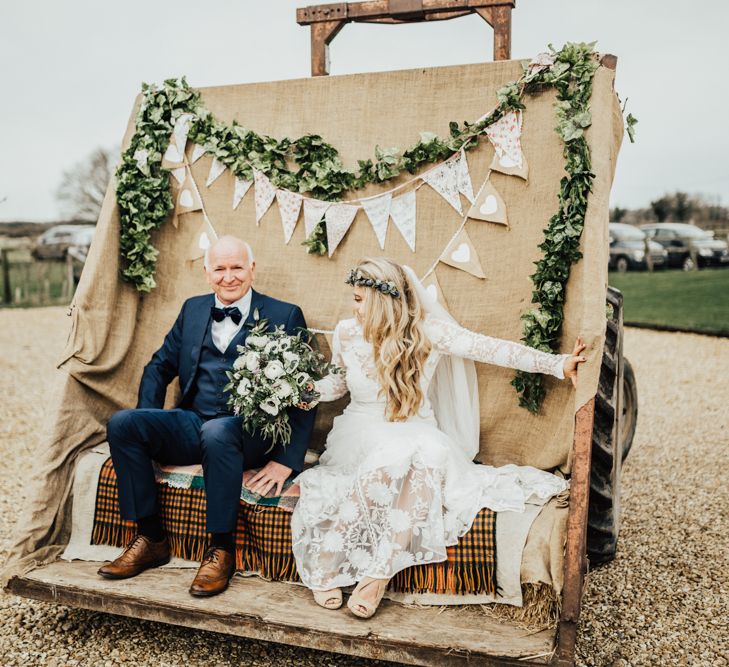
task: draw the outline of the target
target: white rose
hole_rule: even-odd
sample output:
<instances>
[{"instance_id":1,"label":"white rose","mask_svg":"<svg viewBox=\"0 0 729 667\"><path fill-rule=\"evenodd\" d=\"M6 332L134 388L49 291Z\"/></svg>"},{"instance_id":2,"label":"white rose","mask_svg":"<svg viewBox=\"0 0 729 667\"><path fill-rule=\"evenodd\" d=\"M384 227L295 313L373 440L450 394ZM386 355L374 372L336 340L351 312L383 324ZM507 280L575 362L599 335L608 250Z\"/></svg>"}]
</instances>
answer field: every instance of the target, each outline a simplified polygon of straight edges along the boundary
<instances>
[{"instance_id":1,"label":"white rose","mask_svg":"<svg viewBox=\"0 0 729 667\"><path fill-rule=\"evenodd\" d=\"M267 338L263 336L251 336L249 335L246 340L246 343L256 347L262 347L266 344Z\"/></svg>"},{"instance_id":2,"label":"white rose","mask_svg":"<svg viewBox=\"0 0 729 667\"><path fill-rule=\"evenodd\" d=\"M241 370L245 368L246 366L246 355L240 355L235 361L232 367L236 370Z\"/></svg>"},{"instance_id":3,"label":"white rose","mask_svg":"<svg viewBox=\"0 0 729 667\"><path fill-rule=\"evenodd\" d=\"M293 389L289 383L285 381L281 381L275 384L276 392L276 396L281 399L287 398L292 395Z\"/></svg>"},{"instance_id":4,"label":"white rose","mask_svg":"<svg viewBox=\"0 0 729 667\"><path fill-rule=\"evenodd\" d=\"M284 368L280 361L276 360L271 360L266 366L263 371L265 376L270 380L274 380L284 374Z\"/></svg>"},{"instance_id":5,"label":"white rose","mask_svg":"<svg viewBox=\"0 0 729 667\"><path fill-rule=\"evenodd\" d=\"M263 411L273 416L278 415L280 403L275 397L269 397L269 398L261 402L260 406Z\"/></svg>"},{"instance_id":6,"label":"white rose","mask_svg":"<svg viewBox=\"0 0 729 667\"><path fill-rule=\"evenodd\" d=\"M251 372L255 372L259 369L260 365L260 358L258 352L251 351L246 354L245 359L245 365L247 369Z\"/></svg>"},{"instance_id":7,"label":"white rose","mask_svg":"<svg viewBox=\"0 0 729 667\"><path fill-rule=\"evenodd\" d=\"M283 356L285 363L286 370L290 372L294 370L297 366L299 362L300 358L297 354L290 352L284 352Z\"/></svg>"},{"instance_id":8,"label":"white rose","mask_svg":"<svg viewBox=\"0 0 729 667\"><path fill-rule=\"evenodd\" d=\"M243 378L238 385L237 389L237 393L242 396L246 395L250 389L251 383L247 378Z\"/></svg>"}]
</instances>

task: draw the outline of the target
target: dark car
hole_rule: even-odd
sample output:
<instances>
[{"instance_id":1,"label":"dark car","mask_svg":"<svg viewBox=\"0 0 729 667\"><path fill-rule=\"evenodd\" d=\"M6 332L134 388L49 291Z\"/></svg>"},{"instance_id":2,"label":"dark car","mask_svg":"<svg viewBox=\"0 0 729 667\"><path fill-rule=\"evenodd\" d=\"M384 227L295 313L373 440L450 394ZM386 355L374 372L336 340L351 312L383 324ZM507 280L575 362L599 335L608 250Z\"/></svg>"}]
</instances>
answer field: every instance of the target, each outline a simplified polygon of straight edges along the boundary
<instances>
[{"instance_id":1,"label":"dark car","mask_svg":"<svg viewBox=\"0 0 729 667\"><path fill-rule=\"evenodd\" d=\"M654 268L663 268L667 262L667 252L660 244L647 240L645 232L636 227L621 223L609 223L610 244L609 249L610 254L608 268L622 272L629 270L642 270L647 268L646 247L650 247L650 256Z\"/></svg>"},{"instance_id":2,"label":"dark car","mask_svg":"<svg viewBox=\"0 0 729 667\"><path fill-rule=\"evenodd\" d=\"M693 269L697 260L699 267L712 266L729 266L729 245L724 241L713 238L713 232L708 232L690 224L682 223L656 223L645 225L640 227L650 238L664 247L668 253L668 264L672 267L679 267L685 270Z\"/></svg>"},{"instance_id":3,"label":"dark car","mask_svg":"<svg viewBox=\"0 0 729 667\"><path fill-rule=\"evenodd\" d=\"M49 229L39 237L32 251L33 257L37 259L65 259L70 246L89 246L93 237L95 227L90 225L81 225L65 224L55 226Z\"/></svg>"}]
</instances>

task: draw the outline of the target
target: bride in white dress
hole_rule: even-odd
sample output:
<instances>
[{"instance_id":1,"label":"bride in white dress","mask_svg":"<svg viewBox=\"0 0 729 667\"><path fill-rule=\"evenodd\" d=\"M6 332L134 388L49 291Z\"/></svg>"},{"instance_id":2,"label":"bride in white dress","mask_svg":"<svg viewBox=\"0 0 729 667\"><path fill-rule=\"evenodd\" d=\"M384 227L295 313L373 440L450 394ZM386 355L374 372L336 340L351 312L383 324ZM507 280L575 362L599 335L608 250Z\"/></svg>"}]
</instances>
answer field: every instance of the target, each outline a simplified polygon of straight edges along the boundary
<instances>
[{"instance_id":1,"label":"bride in white dress","mask_svg":"<svg viewBox=\"0 0 729 667\"><path fill-rule=\"evenodd\" d=\"M333 401L350 392L351 403L335 420L318 465L299 474L300 496L291 520L293 547L299 576L320 605L334 610L342 605L341 587L357 584L347 605L353 614L367 619L375 612L389 580L399 571L418 564L446 561L446 547L456 544L481 509L523 511L526 503L542 504L566 488L566 480L532 467L509 465L497 468L472 462L478 450L479 414L475 369L471 360L571 379L574 384L584 345L579 338L571 355L552 355L519 344L474 333L460 326L431 298L410 268L380 258L363 260L346 281L353 285L354 318L338 322L334 333L332 362L345 370L315 383L321 401Z\"/></svg>"}]
</instances>

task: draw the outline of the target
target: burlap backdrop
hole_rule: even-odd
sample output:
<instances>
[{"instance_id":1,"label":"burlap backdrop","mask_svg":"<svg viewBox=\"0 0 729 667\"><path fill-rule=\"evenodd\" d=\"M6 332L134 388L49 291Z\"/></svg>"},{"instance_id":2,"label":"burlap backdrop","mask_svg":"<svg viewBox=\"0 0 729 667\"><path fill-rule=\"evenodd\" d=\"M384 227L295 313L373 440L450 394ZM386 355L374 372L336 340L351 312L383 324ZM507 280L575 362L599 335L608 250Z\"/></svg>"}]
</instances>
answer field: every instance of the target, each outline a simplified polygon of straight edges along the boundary
<instances>
[{"instance_id":1,"label":"burlap backdrop","mask_svg":"<svg viewBox=\"0 0 729 667\"><path fill-rule=\"evenodd\" d=\"M120 280L118 246L119 220L112 183L106 196L95 239L73 305L71 334L60 366L68 375L49 425L49 438L40 453L29 505L18 523L17 544L12 548L5 577L56 557L69 535L69 500L74 464L79 453L105 439L105 423L114 410L134 406L142 369L172 324L185 297L207 291L200 262L187 262L188 250L201 221L200 212L181 216L178 230L169 223L152 237L160 252L156 276L158 287L145 297ZM520 61L209 88L201 90L205 105L217 118L279 137L318 133L339 149L346 165L372 155L375 145L405 147L415 142L421 129L447 136L449 120L475 120L494 106L496 89L521 75ZM568 287L562 352L568 351L579 333L587 343L588 363L581 367L579 388L575 392L569 383L547 378L548 397L538 417L519 407L510 369L479 366L482 430L480 460L497 465L509 462L568 470L575 411L596 393L605 325L608 198L622 132L621 116L613 88L614 72L602 67L596 72L592 102L593 123L588 133L596 176L582 241L583 259L573 268ZM529 181L494 173L491 180L506 201L511 228L472 220L465 227L477 249L487 277L484 281L441 263L436 270L453 317L471 330L519 341L522 329L519 315L530 307L532 274L546 223L556 209L560 178L564 175L561 141L555 133L554 92L526 98L522 143L530 169ZM231 208L233 177L228 170L208 189L204 186L211 159L205 156L192 169L216 232L242 236L254 246L257 263L256 289L302 306L310 326L331 330L340 318L349 317L349 289L343 282L349 268L363 255L382 255L365 214L361 212L332 259L307 255L302 245L304 230L300 221L290 245L285 246L276 202L257 228L252 189L235 212ZM412 253L391 223L384 254L409 264L421 275L438 258L460 221L455 211L426 185L417 193L417 253ZM494 152L486 140L467 155L475 190L482 184ZM320 411L318 437L325 432L333 411ZM365 195L392 188L392 184L368 188ZM133 130L133 113L124 141L126 147Z\"/></svg>"}]
</instances>

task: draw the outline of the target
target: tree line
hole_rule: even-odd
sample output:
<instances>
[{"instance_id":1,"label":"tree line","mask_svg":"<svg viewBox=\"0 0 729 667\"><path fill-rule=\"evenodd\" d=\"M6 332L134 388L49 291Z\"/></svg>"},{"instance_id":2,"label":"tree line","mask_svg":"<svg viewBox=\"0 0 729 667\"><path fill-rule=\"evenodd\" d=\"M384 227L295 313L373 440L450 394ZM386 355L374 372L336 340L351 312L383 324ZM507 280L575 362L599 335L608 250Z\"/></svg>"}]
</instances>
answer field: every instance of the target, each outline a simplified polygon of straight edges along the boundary
<instances>
[{"instance_id":1,"label":"tree line","mask_svg":"<svg viewBox=\"0 0 729 667\"><path fill-rule=\"evenodd\" d=\"M617 206L610 209L610 221L637 225L656 222L672 222L691 223L708 230L729 230L729 207L722 206L718 197L710 197L703 195L694 195L681 191L677 191L672 193L668 193L650 202L649 207L634 209L628 209Z\"/></svg>"}]
</instances>

